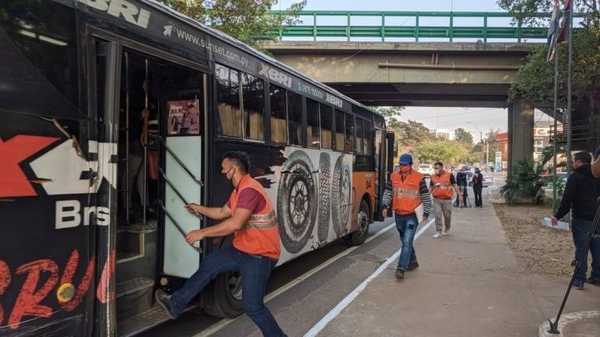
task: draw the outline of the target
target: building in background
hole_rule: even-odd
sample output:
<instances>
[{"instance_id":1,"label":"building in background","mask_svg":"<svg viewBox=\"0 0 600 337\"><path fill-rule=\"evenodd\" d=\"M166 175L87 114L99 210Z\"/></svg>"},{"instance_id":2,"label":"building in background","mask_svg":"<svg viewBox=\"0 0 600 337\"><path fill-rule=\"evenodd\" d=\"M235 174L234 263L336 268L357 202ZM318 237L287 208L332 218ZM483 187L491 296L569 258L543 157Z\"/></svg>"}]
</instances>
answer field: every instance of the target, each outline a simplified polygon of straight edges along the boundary
<instances>
[{"instance_id":1,"label":"building in background","mask_svg":"<svg viewBox=\"0 0 600 337\"><path fill-rule=\"evenodd\" d=\"M431 132L432 136L437 139L453 140L453 133L451 132L447 129L432 129Z\"/></svg>"}]
</instances>

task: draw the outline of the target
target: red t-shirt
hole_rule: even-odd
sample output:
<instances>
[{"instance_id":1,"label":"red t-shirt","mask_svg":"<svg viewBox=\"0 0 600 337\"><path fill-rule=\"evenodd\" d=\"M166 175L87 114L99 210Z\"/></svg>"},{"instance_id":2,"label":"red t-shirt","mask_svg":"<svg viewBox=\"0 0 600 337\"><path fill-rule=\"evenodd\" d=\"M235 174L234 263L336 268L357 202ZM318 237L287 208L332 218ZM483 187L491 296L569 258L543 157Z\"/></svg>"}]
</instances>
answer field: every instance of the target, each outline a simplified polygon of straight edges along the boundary
<instances>
[{"instance_id":1,"label":"red t-shirt","mask_svg":"<svg viewBox=\"0 0 600 337\"><path fill-rule=\"evenodd\" d=\"M266 206L266 202L264 198L258 191L253 188L245 188L239 195L237 204L237 208L243 208L251 211L253 214L262 210ZM227 205L230 209L231 207L230 202L228 200Z\"/></svg>"}]
</instances>

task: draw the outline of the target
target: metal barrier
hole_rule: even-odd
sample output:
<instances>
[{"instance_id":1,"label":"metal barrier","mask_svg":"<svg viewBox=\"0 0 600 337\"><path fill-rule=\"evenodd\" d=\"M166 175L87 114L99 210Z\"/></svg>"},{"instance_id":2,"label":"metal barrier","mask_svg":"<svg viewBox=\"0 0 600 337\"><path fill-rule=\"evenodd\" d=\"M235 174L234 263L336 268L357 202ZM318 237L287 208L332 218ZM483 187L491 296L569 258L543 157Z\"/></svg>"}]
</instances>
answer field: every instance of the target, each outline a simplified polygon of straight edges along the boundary
<instances>
[{"instance_id":1,"label":"metal barrier","mask_svg":"<svg viewBox=\"0 0 600 337\"><path fill-rule=\"evenodd\" d=\"M396 11L392 12L372 11L301 11L298 17L313 17L313 25L297 25L283 26L278 32L269 32L270 36L277 35L280 40L289 37L312 37L314 42L320 37L346 37L348 42L352 38L380 38L383 43L388 38L407 38L412 39L416 42L423 38L430 38L447 39L450 43L456 38L471 38L480 39L484 42L488 42L488 39L510 39L520 43L527 39L546 39L548 27L522 27L522 21L507 12L402 12ZM481 26L456 26L453 20L457 18L470 18L483 20ZM446 18L449 26L420 25L421 18ZM318 20L333 17L346 17L346 25L320 25ZM380 25L356 25L352 23L356 18L380 17ZM517 23L513 26L490 26L488 22L490 18L504 18L512 20ZM410 26L400 25L387 25L385 20L392 18L405 18L407 22L411 20L416 23ZM550 13L536 13L531 17L550 17ZM284 15L285 11L273 11ZM583 15L575 14L576 18Z\"/></svg>"}]
</instances>

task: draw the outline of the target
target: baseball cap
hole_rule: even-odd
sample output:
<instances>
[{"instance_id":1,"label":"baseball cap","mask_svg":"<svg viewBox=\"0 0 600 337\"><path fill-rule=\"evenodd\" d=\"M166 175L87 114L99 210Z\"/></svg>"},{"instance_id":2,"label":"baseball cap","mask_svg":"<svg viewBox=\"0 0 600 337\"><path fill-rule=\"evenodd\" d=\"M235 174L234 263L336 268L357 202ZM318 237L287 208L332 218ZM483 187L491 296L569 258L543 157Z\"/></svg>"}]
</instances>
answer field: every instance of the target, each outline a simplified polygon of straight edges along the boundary
<instances>
[{"instance_id":1,"label":"baseball cap","mask_svg":"<svg viewBox=\"0 0 600 337\"><path fill-rule=\"evenodd\" d=\"M401 155L399 160L399 164L404 165L408 165L412 163L413 162L413 158L411 154L406 153Z\"/></svg>"}]
</instances>

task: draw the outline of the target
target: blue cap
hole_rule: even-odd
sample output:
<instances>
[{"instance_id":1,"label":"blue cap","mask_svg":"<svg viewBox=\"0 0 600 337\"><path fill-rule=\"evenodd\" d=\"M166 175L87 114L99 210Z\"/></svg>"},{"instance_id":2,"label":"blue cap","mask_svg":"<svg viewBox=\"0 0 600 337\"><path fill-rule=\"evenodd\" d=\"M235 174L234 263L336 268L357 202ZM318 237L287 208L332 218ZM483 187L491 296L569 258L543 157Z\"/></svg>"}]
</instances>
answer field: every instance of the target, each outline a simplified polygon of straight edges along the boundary
<instances>
[{"instance_id":1,"label":"blue cap","mask_svg":"<svg viewBox=\"0 0 600 337\"><path fill-rule=\"evenodd\" d=\"M401 155L399 160L399 164L404 165L408 165L412 163L413 163L413 158L411 154L406 153Z\"/></svg>"}]
</instances>

